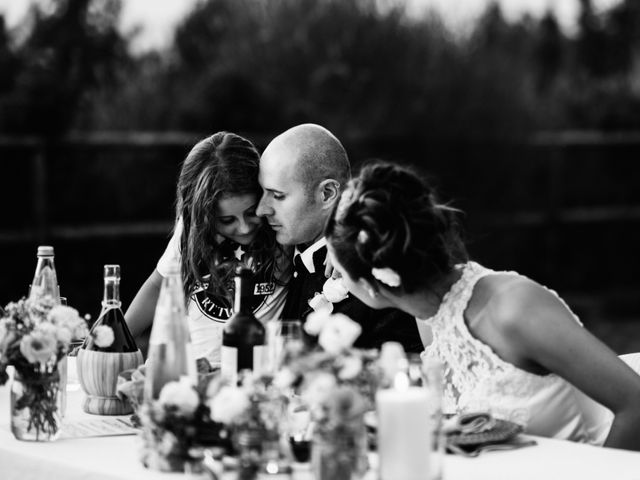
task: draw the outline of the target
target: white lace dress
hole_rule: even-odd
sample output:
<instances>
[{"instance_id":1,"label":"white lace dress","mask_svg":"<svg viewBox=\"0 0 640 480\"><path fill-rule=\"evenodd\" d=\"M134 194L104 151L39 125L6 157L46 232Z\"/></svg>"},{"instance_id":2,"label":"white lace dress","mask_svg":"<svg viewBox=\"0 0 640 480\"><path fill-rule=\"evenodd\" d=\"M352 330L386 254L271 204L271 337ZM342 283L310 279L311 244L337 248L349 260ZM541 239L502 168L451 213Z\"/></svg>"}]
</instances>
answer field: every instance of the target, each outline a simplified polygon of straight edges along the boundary
<instances>
[{"instance_id":1,"label":"white lace dress","mask_svg":"<svg viewBox=\"0 0 640 480\"><path fill-rule=\"evenodd\" d=\"M444 365L445 384L444 407L445 412L453 413L479 411L490 411L494 416L523 424L526 433L602 445L611 426L611 415L607 415L608 410L587 397L562 378L554 374L540 375L527 372L503 360L495 354L490 347L473 336L469 331L464 319L464 314L476 283L484 276L497 273L473 262L463 265L463 274L445 296L437 313L431 318L422 320L432 329L433 341L422 354L428 358L440 360ZM514 275L518 274L514 272L499 272Z\"/></svg>"}]
</instances>

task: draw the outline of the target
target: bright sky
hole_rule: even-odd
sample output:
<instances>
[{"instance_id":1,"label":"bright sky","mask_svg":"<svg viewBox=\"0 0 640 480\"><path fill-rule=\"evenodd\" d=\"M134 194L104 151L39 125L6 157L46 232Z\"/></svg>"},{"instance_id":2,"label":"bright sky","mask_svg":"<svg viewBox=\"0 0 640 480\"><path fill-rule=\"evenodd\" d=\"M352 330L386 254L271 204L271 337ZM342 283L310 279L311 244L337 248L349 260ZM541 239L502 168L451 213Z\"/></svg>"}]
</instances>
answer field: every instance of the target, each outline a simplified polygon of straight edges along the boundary
<instances>
[{"instance_id":1,"label":"bright sky","mask_svg":"<svg viewBox=\"0 0 640 480\"><path fill-rule=\"evenodd\" d=\"M199 0L123 0L122 28L125 32L137 25L142 25L143 31L136 41L135 50L166 46L170 41L173 27L190 9ZM575 21L579 6L579 0L499 0L505 16L510 19L516 19L528 12L537 16L544 14L548 9L552 9L563 26L570 31ZM417 11L426 8L434 8L439 11L447 23L454 27L462 27L479 14L491 0L408 0ZM22 16L32 1L46 2L48 0L0 0L0 13L4 13L8 26L14 25ZM620 2L620 0L592 0L597 9L605 9Z\"/></svg>"}]
</instances>

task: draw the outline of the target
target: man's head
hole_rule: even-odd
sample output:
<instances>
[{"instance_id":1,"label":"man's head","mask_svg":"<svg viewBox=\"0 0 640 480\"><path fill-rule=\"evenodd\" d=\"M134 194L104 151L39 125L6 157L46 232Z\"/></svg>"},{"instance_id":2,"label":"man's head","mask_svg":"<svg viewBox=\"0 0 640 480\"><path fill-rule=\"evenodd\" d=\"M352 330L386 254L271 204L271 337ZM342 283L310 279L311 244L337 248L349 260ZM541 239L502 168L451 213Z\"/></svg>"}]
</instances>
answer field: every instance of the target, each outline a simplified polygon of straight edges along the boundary
<instances>
[{"instance_id":1,"label":"man's head","mask_svg":"<svg viewBox=\"0 0 640 480\"><path fill-rule=\"evenodd\" d=\"M264 190L256 214L265 217L275 232L277 241L284 245L309 244L322 237L325 223L333 207L350 176L350 168L346 151L340 142L331 132L320 126L312 124L304 124L292 128L279 135L267 146L260 160L259 182Z\"/></svg>"}]
</instances>

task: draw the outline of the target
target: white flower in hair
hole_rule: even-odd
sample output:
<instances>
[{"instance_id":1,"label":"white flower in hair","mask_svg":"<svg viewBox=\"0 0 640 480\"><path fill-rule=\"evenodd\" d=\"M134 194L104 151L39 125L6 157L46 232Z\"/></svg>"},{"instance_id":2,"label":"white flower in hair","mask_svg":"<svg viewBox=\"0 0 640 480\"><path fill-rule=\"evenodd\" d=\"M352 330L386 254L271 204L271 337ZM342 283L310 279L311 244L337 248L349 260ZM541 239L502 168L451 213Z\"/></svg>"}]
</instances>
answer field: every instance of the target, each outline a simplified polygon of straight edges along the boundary
<instances>
[{"instance_id":1,"label":"white flower in hair","mask_svg":"<svg viewBox=\"0 0 640 480\"><path fill-rule=\"evenodd\" d=\"M392 269L387 267L388 268L372 268L372 275L379 281L391 287L397 287L401 284L400 277L398 273Z\"/></svg>"}]
</instances>

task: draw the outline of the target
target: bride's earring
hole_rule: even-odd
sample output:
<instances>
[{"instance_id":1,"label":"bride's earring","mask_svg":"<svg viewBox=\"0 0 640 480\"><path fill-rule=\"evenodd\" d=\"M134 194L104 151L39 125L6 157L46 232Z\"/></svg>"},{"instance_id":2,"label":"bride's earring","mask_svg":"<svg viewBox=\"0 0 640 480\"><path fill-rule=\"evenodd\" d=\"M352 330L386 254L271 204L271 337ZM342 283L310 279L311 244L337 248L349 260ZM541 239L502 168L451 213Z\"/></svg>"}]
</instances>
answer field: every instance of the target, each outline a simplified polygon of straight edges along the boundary
<instances>
[{"instance_id":1,"label":"bride's earring","mask_svg":"<svg viewBox=\"0 0 640 480\"><path fill-rule=\"evenodd\" d=\"M378 294L373 288L369 287L367 290L368 293L371 298L376 298Z\"/></svg>"}]
</instances>

